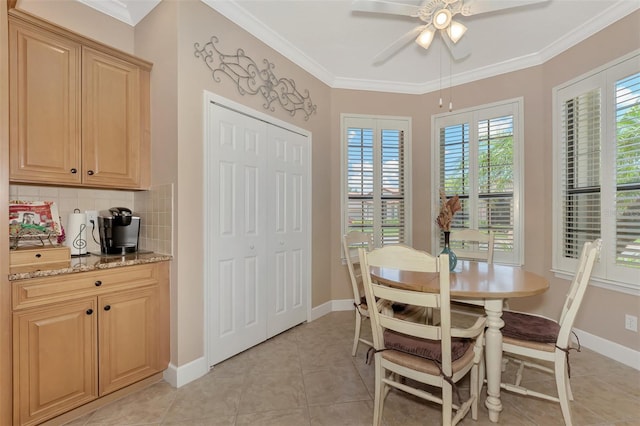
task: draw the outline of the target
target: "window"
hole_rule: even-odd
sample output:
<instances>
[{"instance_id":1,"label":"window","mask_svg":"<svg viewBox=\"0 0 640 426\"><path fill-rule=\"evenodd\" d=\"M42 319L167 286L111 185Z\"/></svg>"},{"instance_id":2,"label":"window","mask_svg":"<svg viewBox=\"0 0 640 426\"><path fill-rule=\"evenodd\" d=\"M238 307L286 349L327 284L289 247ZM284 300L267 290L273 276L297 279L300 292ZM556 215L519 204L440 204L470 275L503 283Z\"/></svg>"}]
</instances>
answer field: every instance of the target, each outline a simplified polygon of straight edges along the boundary
<instances>
[{"instance_id":1,"label":"window","mask_svg":"<svg viewBox=\"0 0 640 426\"><path fill-rule=\"evenodd\" d=\"M432 165L434 186L432 190L432 223L434 223L440 203L439 188L443 189L448 197L459 195L462 208L453 218L452 228L474 228L483 231L494 230L496 237L494 257L496 262L522 264L522 245L520 227L523 222L521 205L522 165L521 155L522 133L522 98L458 112L433 116L433 141ZM443 236L434 231L433 245L437 253L443 245Z\"/></svg>"},{"instance_id":2,"label":"window","mask_svg":"<svg viewBox=\"0 0 640 426\"><path fill-rule=\"evenodd\" d=\"M592 276L606 287L640 291L640 175L640 57L637 53L554 89L554 212L554 268L557 272L570 274L574 271L581 248L585 241L602 238L603 244L599 263Z\"/></svg>"},{"instance_id":3,"label":"window","mask_svg":"<svg viewBox=\"0 0 640 426\"><path fill-rule=\"evenodd\" d=\"M410 243L410 168L406 153L410 153L410 130L411 122L409 118L387 117L378 117L342 114L343 156L343 200L342 204L344 233L354 230L371 233L375 247L396 243Z\"/></svg>"}]
</instances>

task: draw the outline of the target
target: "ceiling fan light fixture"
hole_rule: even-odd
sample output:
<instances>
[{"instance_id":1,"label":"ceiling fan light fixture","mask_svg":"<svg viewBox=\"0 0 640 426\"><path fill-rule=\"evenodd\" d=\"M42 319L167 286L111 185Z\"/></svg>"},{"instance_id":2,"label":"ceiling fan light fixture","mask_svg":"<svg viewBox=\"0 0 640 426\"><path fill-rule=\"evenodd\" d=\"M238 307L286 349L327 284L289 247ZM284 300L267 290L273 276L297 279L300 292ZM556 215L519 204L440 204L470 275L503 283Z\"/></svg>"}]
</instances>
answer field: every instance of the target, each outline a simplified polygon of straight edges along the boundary
<instances>
[{"instance_id":1,"label":"ceiling fan light fixture","mask_svg":"<svg viewBox=\"0 0 640 426\"><path fill-rule=\"evenodd\" d=\"M442 29L446 28L450 24L452 17L451 13L448 9L444 8L437 11L433 16L433 24L436 29Z\"/></svg>"},{"instance_id":2,"label":"ceiling fan light fixture","mask_svg":"<svg viewBox=\"0 0 640 426\"><path fill-rule=\"evenodd\" d=\"M462 23L452 20L450 25L446 30L449 37L453 43L457 43L462 37L465 33L467 29Z\"/></svg>"},{"instance_id":3,"label":"ceiling fan light fixture","mask_svg":"<svg viewBox=\"0 0 640 426\"><path fill-rule=\"evenodd\" d=\"M435 34L435 30L434 30L430 28L423 30L416 39L416 43L418 44L425 49L428 49L433 40Z\"/></svg>"}]
</instances>

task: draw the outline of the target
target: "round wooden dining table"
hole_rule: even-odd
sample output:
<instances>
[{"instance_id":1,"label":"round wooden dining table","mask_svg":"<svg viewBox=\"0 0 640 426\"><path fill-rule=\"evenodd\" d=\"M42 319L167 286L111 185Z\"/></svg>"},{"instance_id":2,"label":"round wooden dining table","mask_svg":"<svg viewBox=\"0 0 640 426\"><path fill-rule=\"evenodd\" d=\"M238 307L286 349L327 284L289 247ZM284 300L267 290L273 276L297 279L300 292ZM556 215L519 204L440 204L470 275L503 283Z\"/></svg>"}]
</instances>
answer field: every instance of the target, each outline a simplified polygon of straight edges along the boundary
<instances>
[{"instance_id":1,"label":"round wooden dining table","mask_svg":"<svg viewBox=\"0 0 640 426\"><path fill-rule=\"evenodd\" d=\"M522 267L464 260L458 260L455 270L450 273L450 290L452 299L484 307L487 317L487 329L485 333L485 359L487 383L487 397L485 404L489 411L489 417L492 422L498 422L502 406L500 399L500 388L502 368L502 335L500 329L505 325L501 317L504 299L509 299L537 295L545 292L549 286L548 280L537 274L524 270ZM386 268L370 267L370 273L373 279L381 284L418 291L435 293L439 292L439 281L437 273L417 272Z\"/></svg>"}]
</instances>

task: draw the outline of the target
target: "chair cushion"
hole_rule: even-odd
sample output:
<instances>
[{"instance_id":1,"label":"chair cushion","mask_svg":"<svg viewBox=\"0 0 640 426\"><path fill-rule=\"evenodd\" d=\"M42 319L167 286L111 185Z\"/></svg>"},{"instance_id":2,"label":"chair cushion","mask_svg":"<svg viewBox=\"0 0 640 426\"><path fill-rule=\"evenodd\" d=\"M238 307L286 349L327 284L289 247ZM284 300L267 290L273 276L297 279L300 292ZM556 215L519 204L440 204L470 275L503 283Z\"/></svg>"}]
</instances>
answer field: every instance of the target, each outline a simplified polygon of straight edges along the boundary
<instances>
[{"instance_id":1,"label":"chair cushion","mask_svg":"<svg viewBox=\"0 0 640 426\"><path fill-rule=\"evenodd\" d=\"M423 339L390 330L385 330L383 336L386 349L392 349L431 360L442 362L441 347L441 342L437 340ZM458 338L451 338L452 352L452 362L463 356L472 343L470 339Z\"/></svg>"},{"instance_id":2,"label":"chair cushion","mask_svg":"<svg viewBox=\"0 0 640 426\"><path fill-rule=\"evenodd\" d=\"M524 313L505 311L502 316L505 325L502 329L503 336L515 339L532 341L543 343L556 343L560 329L560 325L554 321L549 319L533 315L529 315Z\"/></svg>"}]
</instances>

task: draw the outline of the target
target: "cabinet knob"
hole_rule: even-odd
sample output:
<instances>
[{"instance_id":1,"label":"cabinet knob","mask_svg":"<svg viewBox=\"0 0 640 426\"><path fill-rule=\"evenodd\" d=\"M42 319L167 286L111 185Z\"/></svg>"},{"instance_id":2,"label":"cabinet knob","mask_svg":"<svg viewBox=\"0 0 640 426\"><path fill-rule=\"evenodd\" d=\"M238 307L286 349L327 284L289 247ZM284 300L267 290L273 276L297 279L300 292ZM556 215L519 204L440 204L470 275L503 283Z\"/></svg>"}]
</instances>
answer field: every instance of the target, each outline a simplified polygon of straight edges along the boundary
<instances>
[{"instance_id":1,"label":"cabinet knob","mask_svg":"<svg viewBox=\"0 0 640 426\"><path fill-rule=\"evenodd\" d=\"M88 170L87 173L89 175L94 175L94 171L92 170Z\"/></svg>"},{"instance_id":2,"label":"cabinet knob","mask_svg":"<svg viewBox=\"0 0 640 426\"><path fill-rule=\"evenodd\" d=\"M76 174L77 173L77 169L76 168L72 168L71 170L70 168L70 172L73 174Z\"/></svg>"},{"instance_id":3,"label":"cabinet knob","mask_svg":"<svg viewBox=\"0 0 640 426\"><path fill-rule=\"evenodd\" d=\"M110 305L106 305L105 307L104 305L104 310L107 311L108 311L112 308L111 307Z\"/></svg>"},{"instance_id":4,"label":"cabinet knob","mask_svg":"<svg viewBox=\"0 0 640 426\"><path fill-rule=\"evenodd\" d=\"M43 256L39 253L38 253L34 255L36 256L34 257L39 258Z\"/></svg>"},{"instance_id":5,"label":"cabinet knob","mask_svg":"<svg viewBox=\"0 0 640 426\"><path fill-rule=\"evenodd\" d=\"M95 286L99 287L100 285L101 287L102 283L100 280L96 280L98 281L95 281Z\"/></svg>"},{"instance_id":6,"label":"cabinet knob","mask_svg":"<svg viewBox=\"0 0 640 426\"><path fill-rule=\"evenodd\" d=\"M88 309L86 312L87 315L91 315L93 313L93 309Z\"/></svg>"}]
</instances>

